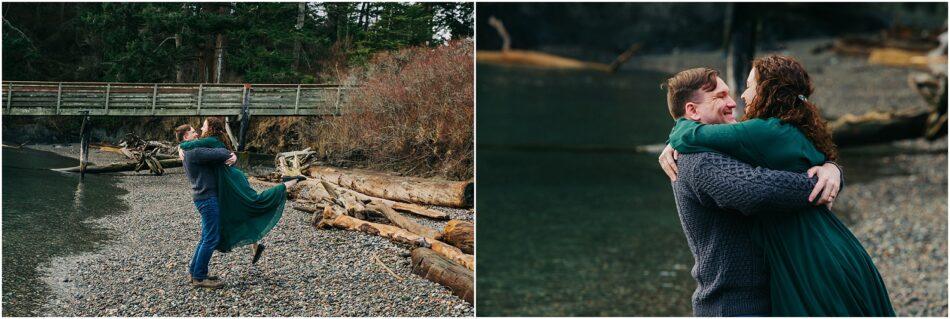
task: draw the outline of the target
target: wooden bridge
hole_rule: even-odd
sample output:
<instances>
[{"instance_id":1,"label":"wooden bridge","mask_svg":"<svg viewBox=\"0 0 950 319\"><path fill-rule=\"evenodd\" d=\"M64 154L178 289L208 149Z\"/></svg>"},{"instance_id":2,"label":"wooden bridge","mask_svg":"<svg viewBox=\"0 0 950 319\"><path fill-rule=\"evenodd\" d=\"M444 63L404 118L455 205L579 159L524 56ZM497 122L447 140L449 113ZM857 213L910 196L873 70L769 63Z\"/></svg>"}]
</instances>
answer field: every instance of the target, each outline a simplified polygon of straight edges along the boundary
<instances>
[{"instance_id":1,"label":"wooden bridge","mask_svg":"<svg viewBox=\"0 0 950 319\"><path fill-rule=\"evenodd\" d=\"M0 102L3 115L26 116L51 115L142 116L191 116L240 115L246 96L248 101L248 115L253 116L339 115L344 112L348 93L353 87L322 84L233 84L127 83L3 81Z\"/></svg>"}]
</instances>

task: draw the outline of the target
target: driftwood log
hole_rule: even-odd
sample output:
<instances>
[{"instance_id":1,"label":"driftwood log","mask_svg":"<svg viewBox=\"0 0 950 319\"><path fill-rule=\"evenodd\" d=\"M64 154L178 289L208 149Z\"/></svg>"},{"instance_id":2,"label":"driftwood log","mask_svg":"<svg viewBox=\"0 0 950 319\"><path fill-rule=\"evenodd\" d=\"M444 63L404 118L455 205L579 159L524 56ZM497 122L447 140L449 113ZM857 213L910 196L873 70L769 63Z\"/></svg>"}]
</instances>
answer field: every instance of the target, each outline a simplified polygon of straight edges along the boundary
<instances>
[{"instance_id":1,"label":"driftwood log","mask_svg":"<svg viewBox=\"0 0 950 319\"><path fill-rule=\"evenodd\" d=\"M474 185L472 181L464 181L460 182L435 179L395 176L382 173L356 169L344 169L316 166L311 166L305 170L307 175L315 178L319 178L337 185L368 195L402 202L462 208L473 207Z\"/></svg>"},{"instance_id":2,"label":"driftwood log","mask_svg":"<svg viewBox=\"0 0 950 319\"><path fill-rule=\"evenodd\" d=\"M364 203L376 202L377 201L389 206L398 211L417 215L429 218L445 220L449 217L447 213L427 208L419 205L407 203L398 202L382 198L370 196L359 192L347 189L347 193L351 194ZM320 182L314 179L299 182L300 186L290 190L289 194L291 199L303 199L317 202L330 196Z\"/></svg>"},{"instance_id":3,"label":"driftwood log","mask_svg":"<svg viewBox=\"0 0 950 319\"><path fill-rule=\"evenodd\" d=\"M466 221L452 220L447 223L438 239L456 247L466 254L474 254L474 224Z\"/></svg>"},{"instance_id":4,"label":"driftwood log","mask_svg":"<svg viewBox=\"0 0 950 319\"><path fill-rule=\"evenodd\" d=\"M383 202L390 204L393 209L397 211L405 212L434 219L448 219L448 214L443 212L431 209L426 208L420 205L396 202L383 199L377 199ZM368 198L372 198L372 197L361 194Z\"/></svg>"},{"instance_id":5,"label":"driftwood log","mask_svg":"<svg viewBox=\"0 0 950 319\"><path fill-rule=\"evenodd\" d=\"M365 204L353 195L353 191L335 187L329 183L321 181L322 186L331 196L338 199L342 199L343 205L350 216L366 220L367 211L377 212L381 214L392 224L407 230L415 234L431 239L435 239L439 237L440 233L436 230L419 224L403 216L381 201L370 201Z\"/></svg>"},{"instance_id":6,"label":"driftwood log","mask_svg":"<svg viewBox=\"0 0 950 319\"><path fill-rule=\"evenodd\" d=\"M603 63L583 61L542 52L526 50L511 50L511 39L502 21L493 16L489 18L488 24L494 28L502 39L503 43L501 51L493 51L483 50L476 53L477 62L505 65L524 66L540 68L570 70L594 70L609 73L614 73L640 49L641 44L634 44L622 53L609 65Z\"/></svg>"},{"instance_id":7,"label":"driftwood log","mask_svg":"<svg viewBox=\"0 0 950 319\"><path fill-rule=\"evenodd\" d=\"M860 115L853 115L849 114L837 119L829 124L835 143L841 147L862 145L887 142L898 140L923 137L929 140L934 140L947 134L947 79L945 74L938 73L934 74L921 72L909 75L908 85L919 94L929 106L929 109L906 109L893 112L871 112ZM945 60L942 65L946 68Z\"/></svg>"},{"instance_id":8,"label":"driftwood log","mask_svg":"<svg viewBox=\"0 0 950 319\"><path fill-rule=\"evenodd\" d=\"M366 206L367 209L382 213L391 223L418 235L431 239L436 239L441 235L439 231L417 223L401 215L390 207L378 202L374 202Z\"/></svg>"},{"instance_id":9,"label":"driftwood log","mask_svg":"<svg viewBox=\"0 0 950 319\"><path fill-rule=\"evenodd\" d=\"M128 162L124 163L113 163L108 165L96 166L88 166L84 169L86 173L108 173L115 172L134 171L139 163L135 162ZM181 160L175 159L167 159L158 161L162 168L182 167L182 164ZM52 170L64 172L79 172L81 167L77 166L75 167L61 168Z\"/></svg>"},{"instance_id":10,"label":"driftwood log","mask_svg":"<svg viewBox=\"0 0 950 319\"><path fill-rule=\"evenodd\" d=\"M469 303L473 303L474 295L474 276L472 271L461 266L447 259L441 255L430 249L424 248L417 248L412 251L411 257L412 263L412 272L426 279L437 283L449 288L453 293Z\"/></svg>"},{"instance_id":11,"label":"driftwood log","mask_svg":"<svg viewBox=\"0 0 950 319\"><path fill-rule=\"evenodd\" d=\"M829 128L833 131L832 136L836 145L840 147L849 147L922 137L925 133L927 120L932 111L924 109L915 110L911 109L894 112L871 112L860 115L847 114L829 123Z\"/></svg>"},{"instance_id":12,"label":"driftwood log","mask_svg":"<svg viewBox=\"0 0 950 319\"><path fill-rule=\"evenodd\" d=\"M362 232L383 237L398 243L406 244L415 247L424 247L429 248L448 259L461 265L470 270L474 271L475 262L473 255L463 253L460 249L440 241L432 239L428 239L422 236L412 233L407 230L394 226L375 223L362 220L349 216L341 212L342 209L335 205L329 205L324 210L322 217L317 223L316 227L323 228L333 227L336 228Z\"/></svg>"}]
</instances>

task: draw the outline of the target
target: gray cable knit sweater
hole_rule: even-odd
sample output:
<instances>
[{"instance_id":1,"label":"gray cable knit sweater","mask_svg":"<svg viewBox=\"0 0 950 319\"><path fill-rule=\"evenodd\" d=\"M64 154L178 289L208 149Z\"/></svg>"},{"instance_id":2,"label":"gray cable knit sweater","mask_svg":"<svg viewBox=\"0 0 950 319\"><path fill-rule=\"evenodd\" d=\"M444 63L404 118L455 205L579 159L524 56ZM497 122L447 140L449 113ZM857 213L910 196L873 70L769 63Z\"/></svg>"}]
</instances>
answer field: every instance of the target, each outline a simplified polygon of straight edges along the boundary
<instances>
[{"instance_id":1,"label":"gray cable knit sweater","mask_svg":"<svg viewBox=\"0 0 950 319\"><path fill-rule=\"evenodd\" d=\"M196 148L184 152L183 167L187 176L193 187L193 200L202 200L216 196L217 184L217 178L211 165L222 165L232 155L229 150L221 148Z\"/></svg>"},{"instance_id":2,"label":"gray cable knit sweater","mask_svg":"<svg viewBox=\"0 0 950 319\"><path fill-rule=\"evenodd\" d=\"M755 246L750 236L754 215L767 214L793 213L812 206L806 199L816 182L804 174L758 168L718 153L682 154L678 161L678 176L673 188L680 219L695 261L691 273L698 285L692 297L694 316L729 316L770 312L768 274L760 248Z\"/></svg>"}]
</instances>

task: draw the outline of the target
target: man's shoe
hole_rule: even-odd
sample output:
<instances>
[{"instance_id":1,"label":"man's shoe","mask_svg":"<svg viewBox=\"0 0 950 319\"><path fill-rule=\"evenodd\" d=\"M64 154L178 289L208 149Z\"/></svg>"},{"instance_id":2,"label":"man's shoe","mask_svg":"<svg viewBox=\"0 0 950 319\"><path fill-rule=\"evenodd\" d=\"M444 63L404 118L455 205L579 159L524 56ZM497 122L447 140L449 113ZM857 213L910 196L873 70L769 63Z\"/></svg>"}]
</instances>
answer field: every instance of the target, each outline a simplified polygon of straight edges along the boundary
<instances>
[{"instance_id":1,"label":"man's shoe","mask_svg":"<svg viewBox=\"0 0 950 319\"><path fill-rule=\"evenodd\" d=\"M281 181L282 183L287 182L293 180L297 180L298 182L303 181L308 179L305 176L301 175L297 175L295 176L285 176L281 178Z\"/></svg>"},{"instance_id":2,"label":"man's shoe","mask_svg":"<svg viewBox=\"0 0 950 319\"><path fill-rule=\"evenodd\" d=\"M256 250L255 248L252 260L252 264L256 264L256 262L258 262L262 255L265 249L265 245L261 244L258 244Z\"/></svg>"},{"instance_id":3,"label":"man's shoe","mask_svg":"<svg viewBox=\"0 0 950 319\"><path fill-rule=\"evenodd\" d=\"M213 279L210 277L203 280L200 280L192 278L191 280L191 284L196 287L208 288L215 289L221 288L224 286L224 282L218 278Z\"/></svg>"}]
</instances>

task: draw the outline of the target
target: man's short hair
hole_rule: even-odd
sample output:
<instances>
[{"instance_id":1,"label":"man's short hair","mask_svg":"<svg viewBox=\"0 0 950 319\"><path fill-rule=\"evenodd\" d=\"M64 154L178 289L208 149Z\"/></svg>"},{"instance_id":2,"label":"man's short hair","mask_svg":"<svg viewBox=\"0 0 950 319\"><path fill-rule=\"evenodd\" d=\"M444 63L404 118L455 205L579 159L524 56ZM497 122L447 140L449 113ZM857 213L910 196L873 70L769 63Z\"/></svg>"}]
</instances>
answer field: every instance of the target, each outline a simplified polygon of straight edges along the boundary
<instances>
[{"instance_id":1,"label":"man's short hair","mask_svg":"<svg viewBox=\"0 0 950 319\"><path fill-rule=\"evenodd\" d=\"M192 130L192 126L191 126L187 124L183 124L175 128L175 136L178 142L182 142L185 134Z\"/></svg>"},{"instance_id":2,"label":"man's short hair","mask_svg":"<svg viewBox=\"0 0 950 319\"><path fill-rule=\"evenodd\" d=\"M668 91L667 96L668 109L673 118L677 119L685 115L685 104L691 101L695 98L697 90L701 89L707 92L713 91L717 85L717 79L719 72L709 68L694 68L679 72L668 79L665 85Z\"/></svg>"}]
</instances>

